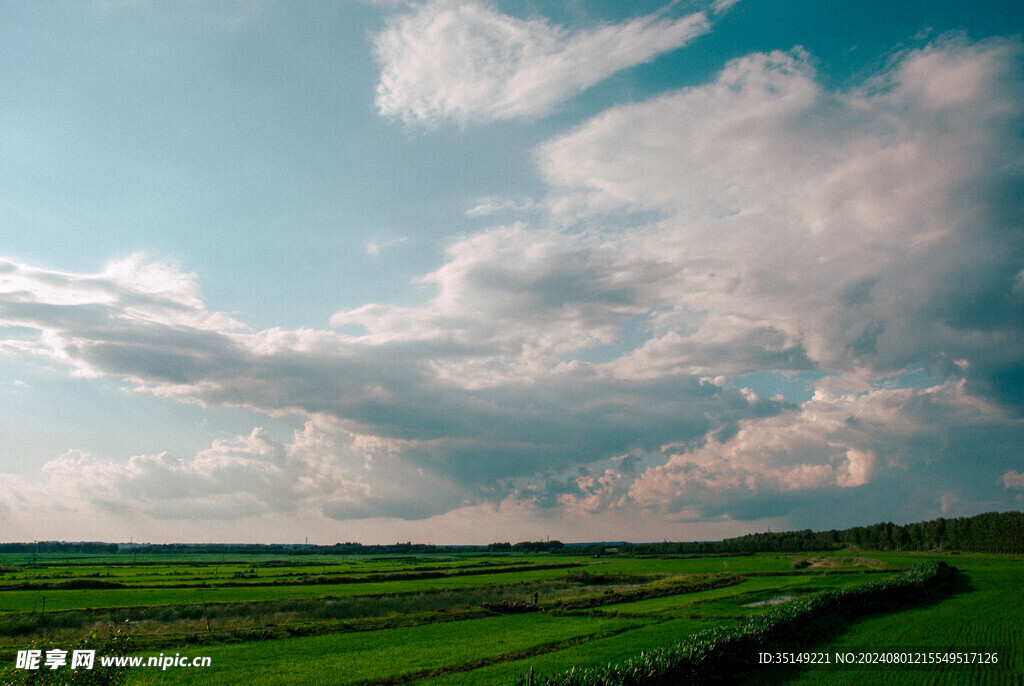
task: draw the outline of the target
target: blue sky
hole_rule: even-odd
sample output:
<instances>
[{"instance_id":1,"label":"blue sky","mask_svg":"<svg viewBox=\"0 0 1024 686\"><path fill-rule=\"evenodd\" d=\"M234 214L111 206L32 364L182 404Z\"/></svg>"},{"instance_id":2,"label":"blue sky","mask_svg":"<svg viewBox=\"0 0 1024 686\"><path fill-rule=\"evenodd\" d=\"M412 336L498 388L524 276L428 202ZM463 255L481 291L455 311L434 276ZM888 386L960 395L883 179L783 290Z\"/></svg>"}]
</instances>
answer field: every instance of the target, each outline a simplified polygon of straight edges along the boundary
<instances>
[{"instance_id":1,"label":"blue sky","mask_svg":"<svg viewBox=\"0 0 1024 686\"><path fill-rule=\"evenodd\" d=\"M1023 9L1012 2L594 1L103 2L0 3L0 508L6 540L428 541L705 539L771 529L836 527L1020 508L1024 498L1024 246L1021 210Z\"/></svg>"}]
</instances>

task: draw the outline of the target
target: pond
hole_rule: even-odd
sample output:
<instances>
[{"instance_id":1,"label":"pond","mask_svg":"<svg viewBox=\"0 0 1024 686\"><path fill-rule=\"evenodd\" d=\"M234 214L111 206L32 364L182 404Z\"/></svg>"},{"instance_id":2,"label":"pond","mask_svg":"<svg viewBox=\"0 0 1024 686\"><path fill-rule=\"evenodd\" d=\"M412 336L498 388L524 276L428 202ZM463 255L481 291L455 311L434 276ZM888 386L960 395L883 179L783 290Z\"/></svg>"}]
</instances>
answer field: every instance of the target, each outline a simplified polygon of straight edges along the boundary
<instances>
[{"instance_id":1,"label":"pond","mask_svg":"<svg viewBox=\"0 0 1024 686\"><path fill-rule=\"evenodd\" d=\"M778 596L767 600L746 604L742 607L752 607L771 606L780 605L793 600L797 597L795 596L784 595L782 596Z\"/></svg>"}]
</instances>

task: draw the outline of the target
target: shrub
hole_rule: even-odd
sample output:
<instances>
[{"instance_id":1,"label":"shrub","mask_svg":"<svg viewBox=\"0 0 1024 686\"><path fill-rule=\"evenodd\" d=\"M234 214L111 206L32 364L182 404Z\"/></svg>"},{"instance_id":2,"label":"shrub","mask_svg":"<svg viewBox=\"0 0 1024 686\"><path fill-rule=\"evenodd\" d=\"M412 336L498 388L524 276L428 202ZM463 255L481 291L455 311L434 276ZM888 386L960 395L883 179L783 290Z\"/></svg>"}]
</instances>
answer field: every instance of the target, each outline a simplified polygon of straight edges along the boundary
<instances>
[{"instance_id":1,"label":"shrub","mask_svg":"<svg viewBox=\"0 0 1024 686\"><path fill-rule=\"evenodd\" d=\"M22 669L8 670L3 676L5 684L22 684L29 686L59 685L64 686L117 686L126 682L128 667L105 667L100 665L100 658L104 656L126 656L130 654L133 644L129 629L129 624L126 622L116 629L112 626L106 637L102 638L99 632L95 630L72 645L52 645L45 641L35 641L29 646L29 650L40 650L45 658L47 650L55 649L66 650L69 663L74 650L95 650L95 661L92 669L79 668L73 669L66 665L57 669L50 669L40 665L40 669L30 670Z\"/></svg>"},{"instance_id":2,"label":"shrub","mask_svg":"<svg viewBox=\"0 0 1024 686\"><path fill-rule=\"evenodd\" d=\"M485 602L481 605L483 608L491 611L505 614L535 612L540 610L539 606L523 601L512 601L504 600L496 602Z\"/></svg>"}]
</instances>

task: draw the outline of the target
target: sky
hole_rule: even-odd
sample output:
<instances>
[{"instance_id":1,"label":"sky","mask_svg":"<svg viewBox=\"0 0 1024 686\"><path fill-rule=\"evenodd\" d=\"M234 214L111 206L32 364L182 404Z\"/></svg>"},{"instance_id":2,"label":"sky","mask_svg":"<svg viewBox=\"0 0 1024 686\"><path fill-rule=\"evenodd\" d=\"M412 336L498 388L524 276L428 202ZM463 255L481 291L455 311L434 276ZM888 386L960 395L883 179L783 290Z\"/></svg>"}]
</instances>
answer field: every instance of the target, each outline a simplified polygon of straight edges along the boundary
<instances>
[{"instance_id":1,"label":"sky","mask_svg":"<svg viewBox=\"0 0 1024 686\"><path fill-rule=\"evenodd\" d=\"M1024 5L1004 0L636 0L338 0L295 3L278 0L0 2L0 539L180 542L436 543L712 540L754 532L914 521L1024 508Z\"/></svg>"}]
</instances>

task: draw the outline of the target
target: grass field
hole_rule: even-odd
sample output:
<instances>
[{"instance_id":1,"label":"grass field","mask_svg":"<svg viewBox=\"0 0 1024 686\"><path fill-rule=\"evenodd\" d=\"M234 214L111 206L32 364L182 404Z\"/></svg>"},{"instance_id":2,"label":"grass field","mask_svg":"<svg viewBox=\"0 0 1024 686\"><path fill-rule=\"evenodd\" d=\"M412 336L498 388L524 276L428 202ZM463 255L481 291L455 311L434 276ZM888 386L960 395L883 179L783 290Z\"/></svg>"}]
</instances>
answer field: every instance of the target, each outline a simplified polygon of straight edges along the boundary
<instances>
[{"instance_id":1,"label":"grass field","mask_svg":"<svg viewBox=\"0 0 1024 686\"><path fill-rule=\"evenodd\" d=\"M874 683L921 686L937 684L963 684L996 685L1024 683L1024 560L1004 556L958 555L945 558L963 573L965 588L942 602L893 614L869 618L859 622L820 648L829 652L844 651L849 648L920 649L943 651L999 651L1000 664L984 666L922 669L894 668L887 669L809 670L787 678L780 674L780 683L804 686L832 686Z\"/></svg>"},{"instance_id":2,"label":"grass field","mask_svg":"<svg viewBox=\"0 0 1024 686\"><path fill-rule=\"evenodd\" d=\"M138 654L210 656L210 668L130 669L128 684L200 684L274 683L289 684L513 684L534 668L539 675L615 663L650 648L670 645L701 629L738 623L789 599L886 578L929 555L825 553L658 559L532 555L467 555L387 558L232 559L231 555L189 559L145 559L49 558L0 559L0 671L4 679L24 679L28 671L13 669L16 651L43 637L55 647L70 646L89 631L105 632L128 617ZM1020 683L1024 670L1020 657L1024 619L1024 557L955 555L943 558L961 571L956 591L929 604L864 619L821 636L819 644L805 649L833 651L859 647L1001 648L1008 653L1001 668L947 671L767 670L751 683L836 684ZM507 600L532 604L536 595L539 611L504 615L483 608L483 603Z\"/></svg>"}]
</instances>

